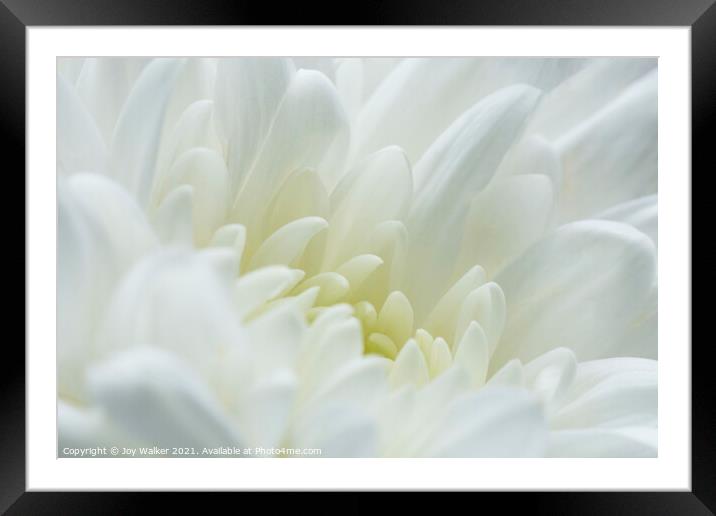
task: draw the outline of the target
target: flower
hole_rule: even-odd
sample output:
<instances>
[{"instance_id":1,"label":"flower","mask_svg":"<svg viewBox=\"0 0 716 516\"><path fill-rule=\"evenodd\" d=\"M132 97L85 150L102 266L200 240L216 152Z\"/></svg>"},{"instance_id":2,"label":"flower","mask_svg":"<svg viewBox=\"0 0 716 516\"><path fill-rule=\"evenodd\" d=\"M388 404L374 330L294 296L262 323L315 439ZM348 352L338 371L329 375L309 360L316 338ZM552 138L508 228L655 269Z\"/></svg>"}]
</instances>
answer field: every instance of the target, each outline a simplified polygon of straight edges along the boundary
<instances>
[{"instance_id":1,"label":"flower","mask_svg":"<svg viewBox=\"0 0 716 516\"><path fill-rule=\"evenodd\" d=\"M351 59L111 59L61 60L58 65L58 382L60 447L127 445L188 449L200 455L218 447L234 447L255 455L290 455L318 449L322 456L652 456L656 455L656 296L656 61L652 59L526 59L504 58Z\"/></svg>"}]
</instances>

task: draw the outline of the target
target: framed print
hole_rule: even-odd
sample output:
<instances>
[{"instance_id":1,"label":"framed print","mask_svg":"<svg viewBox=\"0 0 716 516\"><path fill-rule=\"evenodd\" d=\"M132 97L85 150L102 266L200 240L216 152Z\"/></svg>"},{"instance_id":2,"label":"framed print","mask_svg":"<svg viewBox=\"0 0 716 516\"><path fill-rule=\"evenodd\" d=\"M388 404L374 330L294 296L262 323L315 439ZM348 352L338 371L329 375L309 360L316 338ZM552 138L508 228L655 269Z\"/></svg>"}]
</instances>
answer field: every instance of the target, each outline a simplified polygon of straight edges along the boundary
<instances>
[{"instance_id":1,"label":"framed print","mask_svg":"<svg viewBox=\"0 0 716 516\"><path fill-rule=\"evenodd\" d=\"M594 491L587 494L529 494L537 512L627 511L708 514L714 508L713 417L708 350L691 344L691 168L713 168L704 127L713 115L715 9L708 1L646 7L637 3L525 6L519 18L503 4L416 7L387 3L369 17L306 23L305 14L290 21L242 11L241 6L157 2L142 9L130 2L102 10L102 2L4 2L3 23L7 149L26 171L26 370L7 375L2 508L13 514L44 514L60 503L70 512L87 511L102 499L56 491L293 490ZM139 497L111 494L119 513L128 512Z\"/></svg>"}]
</instances>

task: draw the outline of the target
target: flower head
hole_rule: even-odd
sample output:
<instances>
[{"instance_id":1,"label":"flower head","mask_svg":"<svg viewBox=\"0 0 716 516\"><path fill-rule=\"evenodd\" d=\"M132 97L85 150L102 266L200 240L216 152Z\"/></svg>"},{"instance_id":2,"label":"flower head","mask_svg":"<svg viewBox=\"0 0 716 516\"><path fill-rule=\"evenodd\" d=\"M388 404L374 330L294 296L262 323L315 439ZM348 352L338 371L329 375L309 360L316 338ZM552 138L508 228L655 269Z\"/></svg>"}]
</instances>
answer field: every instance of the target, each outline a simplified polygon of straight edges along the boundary
<instances>
[{"instance_id":1,"label":"flower head","mask_svg":"<svg viewBox=\"0 0 716 516\"><path fill-rule=\"evenodd\" d=\"M649 59L510 59L504 58L356 59L237 58L233 59L93 59L60 61L58 79L58 346L61 443L126 443L207 449L223 446L268 450L320 449L322 456L637 456L656 454L656 61Z\"/></svg>"}]
</instances>

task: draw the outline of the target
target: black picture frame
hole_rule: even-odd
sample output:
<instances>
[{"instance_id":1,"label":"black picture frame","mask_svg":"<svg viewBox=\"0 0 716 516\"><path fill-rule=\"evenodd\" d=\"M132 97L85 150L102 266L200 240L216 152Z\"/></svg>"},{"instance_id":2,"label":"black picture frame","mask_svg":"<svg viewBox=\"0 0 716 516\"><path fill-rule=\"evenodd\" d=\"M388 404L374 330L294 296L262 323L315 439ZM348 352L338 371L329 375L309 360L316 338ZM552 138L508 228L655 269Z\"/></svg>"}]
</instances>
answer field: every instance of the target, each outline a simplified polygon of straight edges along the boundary
<instances>
[{"instance_id":1,"label":"black picture frame","mask_svg":"<svg viewBox=\"0 0 716 516\"><path fill-rule=\"evenodd\" d=\"M3 151L6 179L15 179L14 188L6 190L6 199L25 203L23 175L18 172L25 167L25 93L26 27L56 25L498 25L532 25L691 26L692 60L692 167L705 175L716 170L712 139L707 128L716 121L716 6L713 0L527 0L364 1L349 10L349 4L336 2L332 7L303 3L282 3L280 8L262 3L232 0L0 0L0 68L2 75L0 94L0 145ZM514 504L527 504L532 514L712 514L716 511L716 415L713 402L716 376L711 370L712 343L705 339L692 347L692 492L663 492L478 494L482 497L498 497L503 510L514 510ZM0 380L0 512L14 515L75 514L133 514L149 508L146 493L25 493L25 354L17 339L5 339ZM8 276L19 278L20 241L25 242L25 226L17 222L18 208L4 202L6 247L12 268ZM352 513L370 511L372 502L361 499L347 505ZM163 494L161 503L178 502L188 509L186 496ZM9 327L19 325L20 316L5 319ZM19 311L18 302L5 305ZM692 343L671 343L687 347ZM22 258L27 259L23 245Z\"/></svg>"}]
</instances>

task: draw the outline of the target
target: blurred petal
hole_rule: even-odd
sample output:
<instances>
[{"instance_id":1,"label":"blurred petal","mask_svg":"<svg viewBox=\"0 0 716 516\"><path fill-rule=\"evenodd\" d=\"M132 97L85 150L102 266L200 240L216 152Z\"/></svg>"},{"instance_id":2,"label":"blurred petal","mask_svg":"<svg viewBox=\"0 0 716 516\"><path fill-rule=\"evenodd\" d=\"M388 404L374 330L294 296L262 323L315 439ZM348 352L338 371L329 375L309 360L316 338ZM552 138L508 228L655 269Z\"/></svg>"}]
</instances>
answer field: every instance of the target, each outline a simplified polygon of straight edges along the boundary
<instances>
[{"instance_id":1,"label":"blurred petal","mask_svg":"<svg viewBox=\"0 0 716 516\"><path fill-rule=\"evenodd\" d=\"M116 284L134 263L156 246L156 240L143 214L132 198L115 183L103 176L92 174L76 174L67 180L61 180L58 185L58 204L57 301L58 387L60 394L79 400L84 399L82 370L95 351L95 335Z\"/></svg>"},{"instance_id":2,"label":"blurred petal","mask_svg":"<svg viewBox=\"0 0 716 516\"><path fill-rule=\"evenodd\" d=\"M222 156L214 150L205 148L192 148L179 156L169 170L164 182L164 186L167 190L176 188L181 185L189 185L193 188L192 203L192 223L194 240L199 246L208 244L214 233L226 218L229 202L228 191L228 176L225 164Z\"/></svg>"},{"instance_id":3,"label":"blurred petal","mask_svg":"<svg viewBox=\"0 0 716 516\"><path fill-rule=\"evenodd\" d=\"M406 216L413 194L413 180L409 163L403 151L396 147L388 147L368 157L347 174L331 195L331 215L324 267L330 268L338 265L365 248L370 231L378 224L388 220L401 220Z\"/></svg>"},{"instance_id":4,"label":"blurred petal","mask_svg":"<svg viewBox=\"0 0 716 516\"><path fill-rule=\"evenodd\" d=\"M277 370L274 374L269 375L249 392L245 396L238 408L239 416L242 432L255 447L273 448L280 445L288 430L290 416L296 394L297 384L295 376L286 370Z\"/></svg>"},{"instance_id":5,"label":"blurred petal","mask_svg":"<svg viewBox=\"0 0 716 516\"><path fill-rule=\"evenodd\" d=\"M157 168L157 177L153 193L153 202L157 202L157 196L166 193L167 188L165 184L167 173L178 157L188 150L196 148L206 148L221 152L222 150L212 124L214 111L214 103L209 100L199 100L189 105L182 113L176 123L172 125L162 143Z\"/></svg>"},{"instance_id":6,"label":"blurred petal","mask_svg":"<svg viewBox=\"0 0 716 516\"><path fill-rule=\"evenodd\" d=\"M649 427L656 428L657 418L657 362L653 360L623 358L622 357L585 362L578 365L573 385L566 391L566 398L561 407L551 418L551 425L557 429L606 427L615 428L638 427Z\"/></svg>"},{"instance_id":7,"label":"blurred petal","mask_svg":"<svg viewBox=\"0 0 716 516\"><path fill-rule=\"evenodd\" d=\"M424 327L434 335L441 336L445 338L448 342L454 343L454 334L458 316L465 300L470 293L485 283L486 275L484 270L481 266L477 265L469 270L457 281L453 285L437 303L430 314Z\"/></svg>"},{"instance_id":8,"label":"blurred petal","mask_svg":"<svg viewBox=\"0 0 716 516\"><path fill-rule=\"evenodd\" d=\"M344 457L375 457L378 452L377 445L378 439L376 426L373 419L354 410L350 407L343 407L333 404L321 406L318 410L304 413L300 423L298 423L292 436L292 440L298 448L316 448L322 452L318 456L339 458Z\"/></svg>"},{"instance_id":9,"label":"blurred petal","mask_svg":"<svg viewBox=\"0 0 716 516\"><path fill-rule=\"evenodd\" d=\"M252 376L260 377L278 369L290 369L294 367L300 350L300 343L306 330L306 326L302 314L288 308L278 308L261 315L248 327L247 342L253 354L252 359Z\"/></svg>"},{"instance_id":10,"label":"blurred petal","mask_svg":"<svg viewBox=\"0 0 716 516\"><path fill-rule=\"evenodd\" d=\"M94 397L110 418L133 438L147 444L163 447L186 447L241 446L243 442L238 431L201 379L186 365L176 359L174 355L154 349L136 349L117 355L107 362L93 367L89 373L89 384Z\"/></svg>"},{"instance_id":11,"label":"blurred petal","mask_svg":"<svg viewBox=\"0 0 716 516\"><path fill-rule=\"evenodd\" d=\"M215 97L216 97L217 131L227 146L228 165L231 176L231 194L233 198L245 179L270 129L279 106L294 74L294 67L290 59L280 58L236 58L218 60Z\"/></svg>"},{"instance_id":12,"label":"blurred petal","mask_svg":"<svg viewBox=\"0 0 716 516\"><path fill-rule=\"evenodd\" d=\"M476 263L483 267L492 278L505 265L545 233L554 206L553 189L549 176L544 175L528 174L515 176L486 189L474 199L467 217L457 270L465 270Z\"/></svg>"},{"instance_id":13,"label":"blurred petal","mask_svg":"<svg viewBox=\"0 0 716 516\"><path fill-rule=\"evenodd\" d=\"M354 156L364 156L386 145L395 144L404 148L411 160L418 160L435 139L462 113L475 103L504 87L521 83L533 85L542 89L549 89L571 74L584 64L580 59L502 59L480 58L411 58L402 60L380 83L360 114L358 125L358 140L355 145ZM372 78L365 78L368 84L372 83Z\"/></svg>"},{"instance_id":14,"label":"blurred petal","mask_svg":"<svg viewBox=\"0 0 716 516\"><path fill-rule=\"evenodd\" d=\"M299 259L307 245L316 234L326 229L328 225L326 221L319 217L306 217L290 222L277 230L263 242L251 259L249 270L256 269L264 266L277 264L292 265Z\"/></svg>"},{"instance_id":15,"label":"blurred petal","mask_svg":"<svg viewBox=\"0 0 716 516\"><path fill-rule=\"evenodd\" d=\"M68 83L74 87L77 81L77 79L84 65L85 58L69 57L57 57L57 71L59 75L63 76Z\"/></svg>"},{"instance_id":16,"label":"blurred petal","mask_svg":"<svg viewBox=\"0 0 716 516\"><path fill-rule=\"evenodd\" d=\"M393 389L406 385L422 386L429 381L429 373L427 364L423 355L415 341L411 339L402 348L396 359L390 375L390 382Z\"/></svg>"},{"instance_id":17,"label":"blurred petal","mask_svg":"<svg viewBox=\"0 0 716 516\"><path fill-rule=\"evenodd\" d=\"M456 348L454 360L454 364L463 368L469 375L471 385L476 388L480 387L485 383L489 360L489 347L487 337L478 322L472 321Z\"/></svg>"},{"instance_id":18,"label":"blurred petal","mask_svg":"<svg viewBox=\"0 0 716 516\"><path fill-rule=\"evenodd\" d=\"M616 346L633 318L644 309L656 275L656 258L653 243L642 233L624 224L602 221L586 221L565 225L530 248L497 276L496 281L503 289L507 303L507 323L491 365L492 372L512 358L530 360L551 349L562 347L571 349L581 361L622 354Z\"/></svg>"},{"instance_id":19,"label":"blurred petal","mask_svg":"<svg viewBox=\"0 0 716 516\"><path fill-rule=\"evenodd\" d=\"M470 324L474 321L478 322L487 339L490 357L493 354L504 328L506 315L505 296L499 285L493 282L489 282L472 291L465 299L460 310L457 320L454 339L458 341L462 338Z\"/></svg>"},{"instance_id":20,"label":"blurred petal","mask_svg":"<svg viewBox=\"0 0 716 516\"><path fill-rule=\"evenodd\" d=\"M208 371L216 365L213 361L225 350L241 343L243 336L233 304L229 285L221 281L218 273L202 256L180 251L164 251L140 263L127 274L113 297L103 329L101 343L106 352L140 346L154 346L175 352L198 370Z\"/></svg>"},{"instance_id":21,"label":"blurred petal","mask_svg":"<svg viewBox=\"0 0 716 516\"><path fill-rule=\"evenodd\" d=\"M657 186L657 73L655 69L632 85L618 97L594 115L563 135L556 143L562 157L564 180L558 209L560 221L569 221L594 214L618 203L656 192Z\"/></svg>"},{"instance_id":22,"label":"blurred petal","mask_svg":"<svg viewBox=\"0 0 716 516\"><path fill-rule=\"evenodd\" d=\"M546 95L530 121L527 132L541 134L550 139L555 139L588 118L618 97L633 83L656 67L658 61L653 58L611 58L595 59L581 70L565 80Z\"/></svg>"},{"instance_id":23,"label":"blurred petal","mask_svg":"<svg viewBox=\"0 0 716 516\"><path fill-rule=\"evenodd\" d=\"M270 300L275 298L293 288L303 276L296 271L283 266L268 266L248 273L240 277L236 284L234 296L236 300L238 316L244 317Z\"/></svg>"},{"instance_id":24,"label":"blurred petal","mask_svg":"<svg viewBox=\"0 0 716 516\"><path fill-rule=\"evenodd\" d=\"M565 348L558 348L544 354L525 365L523 369L527 386L539 397L550 411L557 402L561 401L567 391L571 386L577 372L577 362L573 352Z\"/></svg>"},{"instance_id":25,"label":"blurred petal","mask_svg":"<svg viewBox=\"0 0 716 516\"><path fill-rule=\"evenodd\" d=\"M485 99L465 113L442 134L416 166L415 175L418 187L415 202L408 223L411 238L410 251L411 258L407 276L410 280L406 290L415 302L418 319L426 314L430 307L446 289L446 284L453 269L470 203L475 195L487 185L505 154L519 134L521 127L537 101L540 92L528 86L513 86L499 91Z\"/></svg>"},{"instance_id":26,"label":"blurred petal","mask_svg":"<svg viewBox=\"0 0 716 516\"><path fill-rule=\"evenodd\" d=\"M336 170L324 170L321 165L334 151L340 153L347 143L348 133L347 120L334 87L325 76L316 71L302 70L295 74L276 112L274 121L267 132L266 139L257 156L251 171L234 204L234 220L257 230L248 234L251 248L265 232L265 216L268 205L275 193L276 187L281 184L293 170L305 168L314 168L322 175L332 173ZM332 187L331 181L324 181Z\"/></svg>"},{"instance_id":27,"label":"blurred petal","mask_svg":"<svg viewBox=\"0 0 716 516\"><path fill-rule=\"evenodd\" d=\"M596 218L620 222L631 225L649 236L657 247L658 245L658 214L657 195L655 194L628 201L613 207L599 214Z\"/></svg>"},{"instance_id":28,"label":"blurred petal","mask_svg":"<svg viewBox=\"0 0 716 516\"><path fill-rule=\"evenodd\" d=\"M645 429L640 427L633 429L606 429L602 428L554 431L550 433L547 455L551 457L567 457L586 458L590 457L609 458L620 458L657 457L657 451L658 441L656 428Z\"/></svg>"},{"instance_id":29,"label":"blurred petal","mask_svg":"<svg viewBox=\"0 0 716 516\"><path fill-rule=\"evenodd\" d=\"M166 244L172 244L188 248L192 247L194 236L193 225L194 188L189 185L182 185L169 192L156 209L153 215L153 220L156 231L162 242Z\"/></svg>"},{"instance_id":30,"label":"blurred petal","mask_svg":"<svg viewBox=\"0 0 716 516\"><path fill-rule=\"evenodd\" d=\"M432 436L425 443L424 456L447 457L534 457L543 455L546 446L547 436L546 427L539 404L524 391L510 388L486 388L474 394L461 398L451 403L445 416L436 427Z\"/></svg>"},{"instance_id":31,"label":"blurred petal","mask_svg":"<svg viewBox=\"0 0 716 516\"><path fill-rule=\"evenodd\" d=\"M298 169L291 173L280 187L273 199L269 211L269 232L275 231L291 222L306 217L315 216L327 219L329 214L329 204L328 195L320 178L314 170L308 169Z\"/></svg>"},{"instance_id":32,"label":"blurred petal","mask_svg":"<svg viewBox=\"0 0 716 516\"><path fill-rule=\"evenodd\" d=\"M112 139L118 119L129 94L137 78L151 60L139 58L124 58L108 57L106 58L87 58L83 60L83 65L77 79L76 87L79 95L96 122L105 142L109 145Z\"/></svg>"},{"instance_id":33,"label":"blurred petal","mask_svg":"<svg viewBox=\"0 0 716 516\"><path fill-rule=\"evenodd\" d=\"M58 74L57 79L57 159L58 171L64 175L81 172L105 173L107 165L107 154L105 142L93 119L82 103L73 86L69 84L65 78Z\"/></svg>"},{"instance_id":34,"label":"blurred petal","mask_svg":"<svg viewBox=\"0 0 716 516\"><path fill-rule=\"evenodd\" d=\"M90 448L102 446L107 447L113 446L119 443L128 444L127 437L111 424L100 410L96 408L85 408L73 405L58 398L57 405L58 447L58 456L73 456L68 453L64 453L64 448Z\"/></svg>"},{"instance_id":35,"label":"blurred petal","mask_svg":"<svg viewBox=\"0 0 716 516\"><path fill-rule=\"evenodd\" d=\"M146 66L135 83L119 115L117 123L111 139L110 152L111 164L114 176L134 194L143 208L148 204L153 184L166 105L173 90L175 80L180 69L181 61L170 59L156 59Z\"/></svg>"},{"instance_id":36,"label":"blurred petal","mask_svg":"<svg viewBox=\"0 0 716 516\"><path fill-rule=\"evenodd\" d=\"M403 223L395 220L389 220L377 224L370 233L366 247L366 251L380 258L384 262L363 283L359 285L357 290L353 295L354 299L364 300L378 307L382 305L389 293L399 288L404 274L407 257L408 233Z\"/></svg>"}]
</instances>

